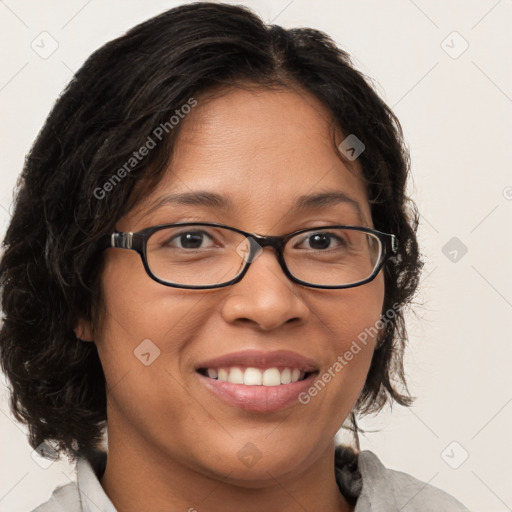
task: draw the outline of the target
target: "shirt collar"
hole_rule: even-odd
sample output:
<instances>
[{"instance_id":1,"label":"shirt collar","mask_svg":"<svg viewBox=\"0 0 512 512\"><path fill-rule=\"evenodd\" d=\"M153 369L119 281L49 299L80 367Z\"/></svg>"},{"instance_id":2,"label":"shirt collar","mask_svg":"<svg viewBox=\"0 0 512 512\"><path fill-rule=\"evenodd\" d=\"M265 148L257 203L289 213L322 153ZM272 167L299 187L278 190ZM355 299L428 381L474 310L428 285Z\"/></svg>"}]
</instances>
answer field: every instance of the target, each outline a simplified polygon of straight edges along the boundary
<instances>
[{"instance_id":1,"label":"shirt collar","mask_svg":"<svg viewBox=\"0 0 512 512\"><path fill-rule=\"evenodd\" d=\"M81 504L81 508L83 512L117 512L114 506L106 494L101 485L99 478L88 461L83 458L79 458L76 465L77 471L77 482Z\"/></svg>"}]
</instances>

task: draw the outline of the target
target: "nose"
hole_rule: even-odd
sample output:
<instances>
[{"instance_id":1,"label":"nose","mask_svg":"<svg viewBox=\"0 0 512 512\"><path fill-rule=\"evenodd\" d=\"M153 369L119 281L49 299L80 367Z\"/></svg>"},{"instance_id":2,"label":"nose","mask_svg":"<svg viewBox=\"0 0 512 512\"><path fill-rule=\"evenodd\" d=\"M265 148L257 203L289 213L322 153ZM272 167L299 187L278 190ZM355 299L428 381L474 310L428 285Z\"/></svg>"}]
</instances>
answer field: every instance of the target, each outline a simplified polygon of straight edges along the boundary
<instances>
[{"instance_id":1,"label":"nose","mask_svg":"<svg viewBox=\"0 0 512 512\"><path fill-rule=\"evenodd\" d=\"M287 323L300 323L306 321L310 313L309 309L298 293L297 285L290 281L281 268L277 259L275 250L270 247L265 247L250 265L242 280L232 286L229 294L221 306L221 314L228 323L252 323L260 329L267 331L275 329Z\"/></svg>"}]
</instances>

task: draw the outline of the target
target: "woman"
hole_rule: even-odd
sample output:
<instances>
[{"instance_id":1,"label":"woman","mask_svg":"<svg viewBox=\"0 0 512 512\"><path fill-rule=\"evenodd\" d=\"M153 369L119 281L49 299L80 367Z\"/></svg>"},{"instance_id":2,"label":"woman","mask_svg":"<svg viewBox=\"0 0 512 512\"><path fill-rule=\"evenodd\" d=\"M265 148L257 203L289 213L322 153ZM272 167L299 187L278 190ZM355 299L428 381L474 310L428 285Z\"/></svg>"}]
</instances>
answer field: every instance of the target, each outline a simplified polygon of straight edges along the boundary
<instances>
[{"instance_id":1,"label":"woman","mask_svg":"<svg viewBox=\"0 0 512 512\"><path fill-rule=\"evenodd\" d=\"M403 308L415 294L422 265L416 239L417 213L404 191L409 167L399 122L342 51L324 34L314 30L266 26L248 9L221 4L195 3L173 9L142 24L92 54L56 104L27 159L0 266L4 322L0 335L2 366L12 384L12 407L17 418L30 426L30 445L49 456L64 454L77 462L77 482L61 487L36 511L279 510L387 511L466 510L456 499L407 475L384 468L375 454L335 445L334 435L347 422L356 430L355 415L378 411L388 402L410 405L402 368L405 333ZM99 448L108 424L108 455Z\"/></svg>"}]
</instances>

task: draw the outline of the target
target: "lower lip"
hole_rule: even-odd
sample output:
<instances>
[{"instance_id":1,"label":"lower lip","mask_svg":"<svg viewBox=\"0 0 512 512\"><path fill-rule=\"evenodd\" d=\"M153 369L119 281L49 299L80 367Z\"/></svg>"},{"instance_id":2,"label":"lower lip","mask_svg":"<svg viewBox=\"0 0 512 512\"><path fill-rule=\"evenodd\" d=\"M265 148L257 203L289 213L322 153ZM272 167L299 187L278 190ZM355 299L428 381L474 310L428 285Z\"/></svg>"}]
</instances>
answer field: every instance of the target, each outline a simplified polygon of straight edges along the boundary
<instances>
[{"instance_id":1,"label":"lower lip","mask_svg":"<svg viewBox=\"0 0 512 512\"><path fill-rule=\"evenodd\" d=\"M237 407L244 410L259 412L271 412L283 409L297 402L300 394L308 389L312 384L318 373L312 373L305 380L287 384L282 384L278 386L265 386L261 385L249 386L222 381L214 379L198 374L203 383L215 394L222 400L230 405Z\"/></svg>"}]
</instances>

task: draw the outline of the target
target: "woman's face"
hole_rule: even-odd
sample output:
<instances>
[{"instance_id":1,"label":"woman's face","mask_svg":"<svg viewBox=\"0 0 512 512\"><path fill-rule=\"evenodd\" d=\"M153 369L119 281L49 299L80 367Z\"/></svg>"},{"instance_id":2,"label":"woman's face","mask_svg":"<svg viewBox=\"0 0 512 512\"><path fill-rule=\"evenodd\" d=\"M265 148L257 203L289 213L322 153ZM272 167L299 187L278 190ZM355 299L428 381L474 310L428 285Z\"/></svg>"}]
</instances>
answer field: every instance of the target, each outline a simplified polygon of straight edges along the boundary
<instances>
[{"instance_id":1,"label":"woman's face","mask_svg":"<svg viewBox=\"0 0 512 512\"><path fill-rule=\"evenodd\" d=\"M107 379L109 442L113 447L123 442L123 450L137 451L148 464L170 464L222 479L245 481L244 485L260 486L271 478L287 478L313 464L332 447L332 439L351 410L365 382L376 340L371 337L350 360L344 356L360 333L375 325L383 309L384 289L382 271L374 281L355 288L327 290L308 288L291 282L279 267L274 250L267 246L254 261L242 281L228 287L209 290L188 290L163 286L148 277L137 253L120 249L108 249L102 279L107 314L101 331L93 334ZM184 120L169 170L155 190L117 224L117 230L134 232L149 226L178 222L218 222L259 234L283 235L299 229L331 224L372 225L370 208L358 166L350 172L338 157L331 141L331 120L328 112L316 98L299 90L231 90L208 101L201 98ZM223 396L219 383L198 372L208 361L244 352L233 366L266 368L303 365L302 357L317 371L305 383L255 387L238 384L235 392ZM152 207L171 194L203 192L220 194L231 207L222 208L212 203L200 204L169 202ZM331 191L346 195L358 204L343 201L297 209L298 197ZM311 387L315 380L330 372L331 379L309 400L298 401L298 394ZM332 371L340 356L344 361L341 370ZM275 351L287 351L283 358L272 360ZM294 386L291 399L285 386ZM224 363L208 363L218 368ZM344 139L338 132L337 144Z\"/></svg>"}]
</instances>

